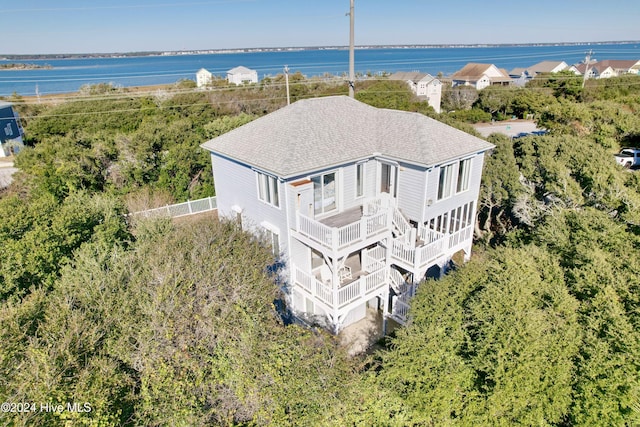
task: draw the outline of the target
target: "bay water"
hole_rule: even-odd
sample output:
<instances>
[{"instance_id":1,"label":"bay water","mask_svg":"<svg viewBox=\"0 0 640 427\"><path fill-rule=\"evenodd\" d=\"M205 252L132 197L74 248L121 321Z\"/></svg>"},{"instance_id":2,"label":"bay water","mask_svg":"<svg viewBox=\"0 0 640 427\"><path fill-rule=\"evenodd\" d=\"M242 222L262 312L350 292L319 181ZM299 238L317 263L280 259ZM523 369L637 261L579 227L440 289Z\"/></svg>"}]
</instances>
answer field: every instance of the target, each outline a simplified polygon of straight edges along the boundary
<instances>
[{"instance_id":1,"label":"bay water","mask_svg":"<svg viewBox=\"0 0 640 427\"><path fill-rule=\"evenodd\" d=\"M321 49L236 52L228 53L194 54L121 57L17 60L0 59L0 64L19 63L35 64L52 67L46 68L15 70L0 70L0 96L8 96L14 93L24 96L42 95L77 92L84 84L108 83L123 87L171 84L183 79L195 80L195 72L204 67L213 74L225 78L227 70L241 65L258 71L259 79L283 73L284 66L288 66L290 73L299 72L308 77L325 75L346 76L348 71L348 49ZM374 75L399 71L418 71L431 74L448 76L469 62L491 63L508 71L518 67L528 67L544 60L563 61L571 65L584 60L586 51L593 49L593 59L629 59L640 60L640 42L633 43L568 45L516 46L507 45L480 47L362 48L357 49L355 55L357 73Z\"/></svg>"}]
</instances>

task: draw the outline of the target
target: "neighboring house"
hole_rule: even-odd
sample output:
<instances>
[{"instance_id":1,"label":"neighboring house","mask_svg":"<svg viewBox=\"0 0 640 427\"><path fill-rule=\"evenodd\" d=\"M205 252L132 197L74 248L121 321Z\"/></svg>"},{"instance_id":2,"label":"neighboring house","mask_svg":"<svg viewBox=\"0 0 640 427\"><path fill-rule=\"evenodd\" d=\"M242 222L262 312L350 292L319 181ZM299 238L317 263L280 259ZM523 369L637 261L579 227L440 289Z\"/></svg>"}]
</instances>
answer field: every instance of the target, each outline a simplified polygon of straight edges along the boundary
<instances>
[{"instance_id":1,"label":"neighboring house","mask_svg":"<svg viewBox=\"0 0 640 427\"><path fill-rule=\"evenodd\" d=\"M208 85L212 82L213 77L212 73L205 69L206 68L201 68L196 74L196 79L197 87L204 87Z\"/></svg>"},{"instance_id":2,"label":"neighboring house","mask_svg":"<svg viewBox=\"0 0 640 427\"><path fill-rule=\"evenodd\" d=\"M509 72L509 76L512 78L514 86L518 86L522 87L525 86L527 82L531 80L533 77L529 72L529 70L525 68L514 68Z\"/></svg>"},{"instance_id":3,"label":"neighboring house","mask_svg":"<svg viewBox=\"0 0 640 427\"><path fill-rule=\"evenodd\" d=\"M538 74L547 73L555 73L566 70L570 68L566 62L562 61L543 61L530 67L529 68L529 74L534 76Z\"/></svg>"},{"instance_id":4,"label":"neighboring house","mask_svg":"<svg viewBox=\"0 0 640 427\"><path fill-rule=\"evenodd\" d=\"M614 69L603 61L604 62L591 62L588 67L585 63L581 63L576 65L575 66L581 76L587 74L587 78L593 79L606 78L614 77L616 75Z\"/></svg>"},{"instance_id":5,"label":"neighboring house","mask_svg":"<svg viewBox=\"0 0 640 427\"><path fill-rule=\"evenodd\" d=\"M632 60L603 60L595 64L600 64L600 66L609 67L612 69L614 76L619 76L627 74L632 74L637 75L640 71L640 61Z\"/></svg>"},{"instance_id":6,"label":"neighboring house","mask_svg":"<svg viewBox=\"0 0 640 427\"><path fill-rule=\"evenodd\" d=\"M391 80L398 80L407 82L412 91L418 96L426 99L429 105L431 105L437 113L441 113L442 82L429 74L416 72L397 72L388 77Z\"/></svg>"},{"instance_id":7,"label":"neighboring house","mask_svg":"<svg viewBox=\"0 0 640 427\"><path fill-rule=\"evenodd\" d=\"M465 67L451 75L452 87L463 85L468 86L472 86L479 90L491 85L509 85L513 83L513 81L506 70L497 68L494 64L468 63Z\"/></svg>"},{"instance_id":8,"label":"neighboring house","mask_svg":"<svg viewBox=\"0 0 640 427\"><path fill-rule=\"evenodd\" d=\"M588 78L607 78L625 75L628 74L636 75L640 74L640 61L632 60L601 60L603 61L590 62L588 69ZM575 65L575 67L579 74L584 75L587 71L587 66L583 63Z\"/></svg>"},{"instance_id":9,"label":"neighboring house","mask_svg":"<svg viewBox=\"0 0 640 427\"><path fill-rule=\"evenodd\" d=\"M258 76L257 71L249 69L243 66L239 66L227 71L227 78L228 82L234 84L239 85L258 82Z\"/></svg>"},{"instance_id":10,"label":"neighboring house","mask_svg":"<svg viewBox=\"0 0 640 427\"><path fill-rule=\"evenodd\" d=\"M24 132L20 122L18 114L13 108L11 103L4 101L0 101L0 157L6 157L18 153L23 146L23 138Z\"/></svg>"},{"instance_id":11,"label":"neighboring house","mask_svg":"<svg viewBox=\"0 0 640 427\"><path fill-rule=\"evenodd\" d=\"M510 71L509 74L514 80L514 84L518 86L523 86L530 80L541 74L546 74L555 73L563 71L570 71L576 74L580 74L574 66L569 66L565 61L543 61L527 68L516 68Z\"/></svg>"},{"instance_id":12,"label":"neighboring house","mask_svg":"<svg viewBox=\"0 0 640 427\"><path fill-rule=\"evenodd\" d=\"M455 253L462 251L465 259L470 257L484 155L493 145L421 114L376 108L342 95L299 101L207 142L201 146L210 151L215 182L219 215L236 219L246 228L263 233L281 258L289 306L299 317L321 321L334 332L363 318L368 307L378 308L387 317L404 320L415 285L427 275L437 277L444 271Z\"/></svg>"}]
</instances>

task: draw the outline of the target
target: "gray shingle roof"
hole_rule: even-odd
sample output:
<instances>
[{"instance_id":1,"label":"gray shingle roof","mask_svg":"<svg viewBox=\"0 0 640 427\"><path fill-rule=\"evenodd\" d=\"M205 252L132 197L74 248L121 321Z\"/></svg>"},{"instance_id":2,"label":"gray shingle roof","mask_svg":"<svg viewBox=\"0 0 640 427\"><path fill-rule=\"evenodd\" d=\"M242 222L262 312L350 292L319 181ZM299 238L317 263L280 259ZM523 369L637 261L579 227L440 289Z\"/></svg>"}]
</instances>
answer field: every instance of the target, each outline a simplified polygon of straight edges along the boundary
<instances>
[{"instance_id":1,"label":"gray shingle roof","mask_svg":"<svg viewBox=\"0 0 640 427\"><path fill-rule=\"evenodd\" d=\"M236 67L231 69L227 71L227 74L241 74L252 73L256 70L253 70L243 66L238 66Z\"/></svg>"},{"instance_id":2,"label":"gray shingle roof","mask_svg":"<svg viewBox=\"0 0 640 427\"><path fill-rule=\"evenodd\" d=\"M418 113L375 108L345 96L328 97L302 100L253 121L203 144L203 148L284 178L302 175L313 171L378 155L388 158L426 166L432 166L467 155L488 150L494 146L485 141Z\"/></svg>"}]
</instances>

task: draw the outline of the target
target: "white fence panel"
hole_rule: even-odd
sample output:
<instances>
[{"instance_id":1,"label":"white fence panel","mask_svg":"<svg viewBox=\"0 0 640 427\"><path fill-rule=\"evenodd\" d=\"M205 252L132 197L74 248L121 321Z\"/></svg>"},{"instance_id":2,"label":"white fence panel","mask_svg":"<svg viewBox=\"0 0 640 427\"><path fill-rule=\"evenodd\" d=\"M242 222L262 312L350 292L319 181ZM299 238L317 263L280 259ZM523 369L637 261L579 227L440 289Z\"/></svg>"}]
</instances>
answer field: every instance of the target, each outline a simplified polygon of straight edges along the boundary
<instances>
[{"instance_id":1,"label":"white fence panel","mask_svg":"<svg viewBox=\"0 0 640 427\"><path fill-rule=\"evenodd\" d=\"M134 212L129 215L142 216L147 218L167 216L172 218L216 210L217 208L216 196L186 202L143 211Z\"/></svg>"}]
</instances>

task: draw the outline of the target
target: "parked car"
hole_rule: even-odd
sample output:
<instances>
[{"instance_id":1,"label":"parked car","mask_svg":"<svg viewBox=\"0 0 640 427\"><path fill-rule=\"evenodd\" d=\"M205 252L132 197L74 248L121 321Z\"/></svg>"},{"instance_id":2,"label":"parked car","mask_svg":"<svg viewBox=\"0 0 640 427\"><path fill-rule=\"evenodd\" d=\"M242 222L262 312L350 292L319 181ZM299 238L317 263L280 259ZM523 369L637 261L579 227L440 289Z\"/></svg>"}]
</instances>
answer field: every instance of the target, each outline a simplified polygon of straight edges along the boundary
<instances>
[{"instance_id":1,"label":"parked car","mask_svg":"<svg viewBox=\"0 0 640 427\"><path fill-rule=\"evenodd\" d=\"M615 155L615 159L617 163L627 168L635 167L640 166L640 148L623 148L619 153Z\"/></svg>"}]
</instances>

